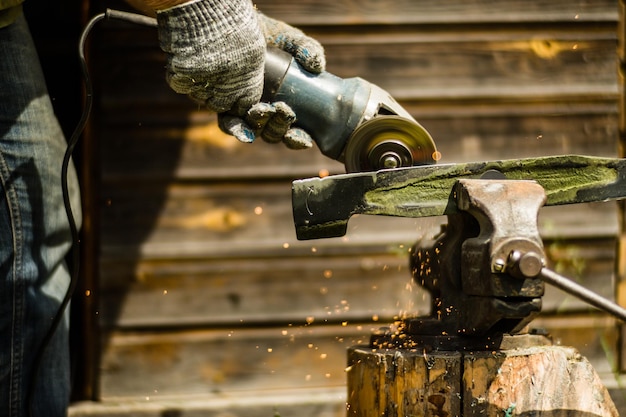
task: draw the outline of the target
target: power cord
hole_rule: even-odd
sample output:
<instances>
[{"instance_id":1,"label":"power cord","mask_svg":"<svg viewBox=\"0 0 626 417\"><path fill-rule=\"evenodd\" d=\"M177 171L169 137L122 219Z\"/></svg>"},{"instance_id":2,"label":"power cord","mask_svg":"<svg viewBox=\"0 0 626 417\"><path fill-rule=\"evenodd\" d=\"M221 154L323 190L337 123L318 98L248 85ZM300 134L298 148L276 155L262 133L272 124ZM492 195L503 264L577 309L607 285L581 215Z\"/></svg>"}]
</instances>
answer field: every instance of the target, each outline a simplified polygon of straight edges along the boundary
<instances>
[{"instance_id":1,"label":"power cord","mask_svg":"<svg viewBox=\"0 0 626 417\"><path fill-rule=\"evenodd\" d=\"M107 9L105 13L94 16L86 25L81 34L78 44L78 53L85 92L85 100L82 115L68 142L61 169L61 185L64 205L69 224L72 242L70 257L71 262L70 269L70 281L68 289L52 321L50 326L37 351L33 365L33 374L29 384L26 400L29 408L29 416L34 417L34 392L36 388L39 372L45 351L54 335L63 317L77 286L79 269L79 249L80 243L77 225L72 209L68 183L68 171L73 152L87 123L93 104L93 86L91 81L85 56L85 45L90 32L99 21L106 19L116 19L151 27L157 27L156 19L139 14L115 10Z\"/></svg>"}]
</instances>

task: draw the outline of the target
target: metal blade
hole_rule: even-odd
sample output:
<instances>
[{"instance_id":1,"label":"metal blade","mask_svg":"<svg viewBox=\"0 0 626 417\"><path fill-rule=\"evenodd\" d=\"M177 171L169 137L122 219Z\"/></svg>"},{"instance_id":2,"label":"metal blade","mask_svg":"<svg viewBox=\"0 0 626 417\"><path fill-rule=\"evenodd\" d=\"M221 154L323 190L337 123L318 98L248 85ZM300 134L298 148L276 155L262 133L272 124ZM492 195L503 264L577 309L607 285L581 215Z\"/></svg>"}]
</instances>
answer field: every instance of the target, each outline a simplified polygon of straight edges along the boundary
<instances>
[{"instance_id":1,"label":"metal blade","mask_svg":"<svg viewBox=\"0 0 626 417\"><path fill-rule=\"evenodd\" d=\"M342 236L346 234L348 219L355 214L367 214L418 218L451 214L457 212L456 200L453 194L455 183L462 178L480 178L489 171L497 171L507 179L524 180L534 180L545 189L547 196L546 205L557 205L614 200L626 198L626 159L566 155L534 158L454 164L432 165L314 178L294 181L292 187L292 199L294 220L297 236L301 240Z\"/></svg>"},{"instance_id":2,"label":"metal blade","mask_svg":"<svg viewBox=\"0 0 626 417\"><path fill-rule=\"evenodd\" d=\"M396 116L377 116L361 124L352 134L346 146L344 158L346 171L350 173L375 171L381 169L386 169L431 164L436 164L437 151L433 140L429 133L414 120Z\"/></svg>"}]
</instances>

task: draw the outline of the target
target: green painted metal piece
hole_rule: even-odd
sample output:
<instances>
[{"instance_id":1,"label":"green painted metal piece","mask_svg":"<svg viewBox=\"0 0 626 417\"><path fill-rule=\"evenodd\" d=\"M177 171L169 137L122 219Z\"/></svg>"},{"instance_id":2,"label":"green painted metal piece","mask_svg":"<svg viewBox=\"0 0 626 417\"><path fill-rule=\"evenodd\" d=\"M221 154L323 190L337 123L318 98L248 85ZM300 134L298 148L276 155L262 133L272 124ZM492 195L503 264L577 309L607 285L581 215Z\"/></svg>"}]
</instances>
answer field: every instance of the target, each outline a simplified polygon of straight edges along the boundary
<instances>
[{"instance_id":1,"label":"green painted metal piece","mask_svg":"<svg viewBox=\"0 0 626 417\"><path fill-rule=\"evenodd\" d=\"M454 192L458 179L490 177L494 172L496 177L507 179L536 181L545 189L547 197L546 205L558 205L626 199L626 159L593 157L576 155L565 155L522 159L421 166L373 172L349 174L293 181L292 196L294 220L297 236L299 240L344 236L349 218L356 214L380 215L417 218L452 214L458 211Z\"/></svg>"}]
</instances>

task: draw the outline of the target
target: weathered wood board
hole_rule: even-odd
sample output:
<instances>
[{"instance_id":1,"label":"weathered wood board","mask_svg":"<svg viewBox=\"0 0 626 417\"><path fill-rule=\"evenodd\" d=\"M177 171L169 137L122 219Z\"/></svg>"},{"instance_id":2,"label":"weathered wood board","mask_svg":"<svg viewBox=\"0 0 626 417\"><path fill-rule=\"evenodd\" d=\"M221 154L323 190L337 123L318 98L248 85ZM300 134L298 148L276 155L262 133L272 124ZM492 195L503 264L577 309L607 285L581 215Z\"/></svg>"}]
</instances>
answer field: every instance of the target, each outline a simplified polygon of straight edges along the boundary
<instances>
[{"instance_id":1,"label":"weathered wood board","mask_svg":"<svg viewBox=\"0 0 626 417\"><path fill-rule=\"evenodd\" d=\"M381 321L389 321L405 312L428 314L430 297L412 283L405 257L373 255L360 257L322 257L309 261L304 257L251 260L238 264L236 260L220 261L184 261L165 264L146 261L135 267L135 275L130 275L119 266L105 275L114 274L115 283L111 282L102 290L100 314L103 326L110 328L158 328L164 326L193 326L264 325L268 323L280 323L299 325L307 323L348 323L376 318Z\"/></svg>"},{"instance_id":2,"label":"weathered wood board","mask_svg":"<svg viewBox=\"0 0 626 417\"><path fill-rule=\"evenodd\" d=\"M106 350L103 356L101 384L105 398L147 396L154 398L173 395L226 394L258 390L288 390L296 388L314 388L345 385L346 349L351 345L368 342L371 325L340 325L330 326L306 325L259 328L246 328L244 323L242 327L207 330L134 333L130 332L105 334Z\"/></svg>"},{"instance_id":3,"label":"weathered wood board","mask_svg":"<svg viewBox=\"0 0 626 417\"><path fill-rule=\"evenodd\" d=\"M427 315L430 308L430 296L413 282L409 271L407 249L398 248L402 253L386 255L368 254L357 256L338 255L301 257L250 259L241 264L240 258L213 261L193 259L170 261L154 261L146 260L136 264L131 261L123 261L103 263L103 285L100 291L100 305L99 314L102 325L107 328L157 328L161 326L175 326L222 325L245 323L256 326L265 322L302 323L309 317L318 322L364 321L374 317L389 321L398 315ZM546 241L550 267L609 299L613 298L614 240L596 241L592 247L556 241ZM585 303L548 285L543 302L543 312L561 312L573 310L593 311Z\"/></svg>"},{"instance_id":4,"label":"weathered wood board","mask_svg":"<svg viewBox=\"0 0 626 417\"><path fill-rule=\"evenodd\" d=\"M343 173L343 165L324 156L316 150L294 151L260 141L251 145L242 144L219 132L214 117L209 114L196 114L194 123L189 126L168 127L167 115L163 114L163 124L129 126L124 124L107 127L105 131L110 137L102 148L103 180L117 187L119 182L134 180L153 181L173 179L190 180L206 178L229 180L240 178L249 181L258 177L260 171L268 178L292 179L316 176L321 172ZM615 138L617 131L614 106L601 104L594 108L583 103L579 109L569 109L554 105L548 105L540 111L528 114L528 103L515 108L514 104L503 108L482 108L483 114L435 114L436 110L407 105L432 135L442 155L442 163L576 153L600 156L614 156L616 149ZM146 157L146 146L153 152L154 156ZM507 112L506 118L499 112Z\"/></svg>"},{"instance_id":5,"label":"weathered wood board","mask_svg":"<svg viewBox=\"0 0 626 417\"><path fill-rule=\"evenodd\" d=\"M219 417L223 416L240 417L292 416L307 417L345 417L345 388L332 388L311 388L290 390L270 391L259 391L240 393L235 393L231 395L215 394L211 395L156 397L152 396L141 398L118 399L114 401L96 402L83 401L73 404L69 411L69 417L125 417L129 416L156 417L172 416L181 417Z\"/></svg>"},{"instance_id":6,"label":"weathered wood board","mask_svg":"<svg viewBox=\"0 0 626 417\"><path fill-rule=\"evenodd\" d=\"M446 25L476 23L509 24L534 22L542 22L550 24L561 22L571 23L584 21L597 22L614 22L617 18L616 2L611 0L553 1L542 1L507 0L495 2L488 0L444 0L436 2L405 0L396 1L388 0L337 1L327 0L304 0L294 4L287 0L256 0L258 9L271 16L291 22L297 26L308 25L330 26L339 25L343 27L358 24L442 24Z\"/></svg>"}]
</instances>

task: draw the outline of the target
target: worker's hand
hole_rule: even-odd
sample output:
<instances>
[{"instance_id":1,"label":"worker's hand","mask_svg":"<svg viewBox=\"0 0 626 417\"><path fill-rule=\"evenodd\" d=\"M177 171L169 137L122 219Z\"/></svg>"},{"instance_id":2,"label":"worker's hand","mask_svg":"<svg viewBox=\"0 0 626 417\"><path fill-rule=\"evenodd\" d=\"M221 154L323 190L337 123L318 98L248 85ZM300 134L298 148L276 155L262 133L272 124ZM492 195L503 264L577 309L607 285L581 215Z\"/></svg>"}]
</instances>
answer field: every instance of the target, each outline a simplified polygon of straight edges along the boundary
<instances>
[{"instance_id":1,"label":"worker's hand","mask_svg":"<svg viewBox=\"0 0 626 417\"><path fill-rule=\"evenodd\" d=\"M309 135L301 129L290 128L295 121L294 112L284 103L259 103L263 88L264 62L266 45L280 48L292 54L301 65L313 72L321 72L324 68L324 50L318 42L285 23L268 18L255 10L250 0L193 0L171 8L157 11L160 44L168 56L166 80L174 91L188 95L194 100L217 112L220 128L243 142L252 142L258 135L269 142L283 142L290 148L298 149L312 147L312 141Z\"/></svg>"},{"instance_id":2,"label":"worker's hand","mask_svg":"<svg viewBox=\"0 0 626 417\"><path fill-rule=\"evenodd\" d=\"M280 21L268 17L259 12L258 14L260 26L265 37L267 46L278 48L283 50L293 56L303 68L312 73L320 73L325 70L326 63L324 49L318 41L306 35L300 30Z\"/></svg>"},{"instance_id":3,"label":"worker's hand","mask_svg":"<svg viewBox=\"0 0 626 417\"><path fill-rule=\"evenodd\" d=\"M259 101L262 93L264 58L266 48L256 11L249 0L194 0L163 10L157 10L160 47L167 53L167 68L166 79L172 89L176 92L189 95L192 99L219 113L229 111L242 116L251 106Z\"/></svg>"},{"instance_id":4,"label":"worker's hand","mask_svg":"<svg viewBox=\"0 0 626 417\"><path fill-rule=\"evenodd\" d=\"M244 117L238 117L228 113L220 114L219 119L220 128L227 133L231 134L243 142L251 142L256 136L260 136L266 141L272 143L282 142L291 149L304 149L312 147L313 141L309 134L304 130L291 127L296 120L296 115L286 103L282 102L275 103L257 103L250 108ZM314 39L305 35L302 31L287 24L258 13L259 21L267 46L281 49L291 54L297 60L300 65L310 72L319 73L325 69L325 59L324 50L320 43Z\"/></svg>"}]
</instances>

